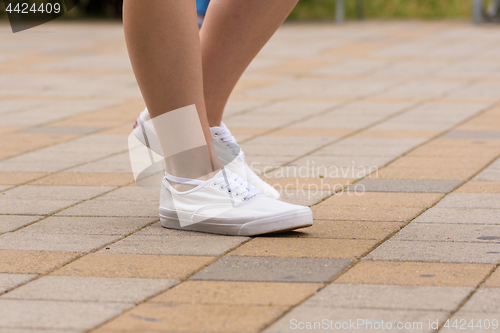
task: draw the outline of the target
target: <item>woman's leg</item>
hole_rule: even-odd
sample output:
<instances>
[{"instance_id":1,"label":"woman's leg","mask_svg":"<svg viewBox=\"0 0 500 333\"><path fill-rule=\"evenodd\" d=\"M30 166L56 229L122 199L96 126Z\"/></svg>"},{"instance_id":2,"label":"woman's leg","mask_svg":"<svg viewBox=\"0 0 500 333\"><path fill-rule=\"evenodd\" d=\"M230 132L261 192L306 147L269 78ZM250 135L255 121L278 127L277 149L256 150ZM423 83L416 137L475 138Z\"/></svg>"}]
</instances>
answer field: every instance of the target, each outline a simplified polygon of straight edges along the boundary
<instances>
[{"instance_id":1,"label":"woman's leg","mask_svg":"<svg viewBox=\"0 0 500 333\"><path fill-rule=\"evenodd\" d=\"M155 119L166 119L165 126L172 126L176 128L156 128L162 150L166 157L167 171L175 176L187 178L204 178L222 167L213 149L204 100L201 51L197 20L195 0L125 0L123 15L125 34L129 54L137 81L151 116L156 127ZM174 156L164 150L169 150L172 146L184 144L197 136L206 140L206 146L186 151L177 152L173 147ZM184 111L176 111L175 123L168 122L168 112L194 105L200 123L193 122L193 107ZM182 112L186 112L186 119L182 120Z\"/></svg>"},{"instance_id":2,"label":"woman's leg","mask_svg":"<svg viewBox=\"0 0 500 333\"><path fill-rule=\"evenodd\" d=\"M298 0L211 0L201 31L201 48L203 64L204 93L209 126L219 126L222 119L223 110L234 87L246 68L283 22L295 6Z\"/></svg>"}]
</instances>

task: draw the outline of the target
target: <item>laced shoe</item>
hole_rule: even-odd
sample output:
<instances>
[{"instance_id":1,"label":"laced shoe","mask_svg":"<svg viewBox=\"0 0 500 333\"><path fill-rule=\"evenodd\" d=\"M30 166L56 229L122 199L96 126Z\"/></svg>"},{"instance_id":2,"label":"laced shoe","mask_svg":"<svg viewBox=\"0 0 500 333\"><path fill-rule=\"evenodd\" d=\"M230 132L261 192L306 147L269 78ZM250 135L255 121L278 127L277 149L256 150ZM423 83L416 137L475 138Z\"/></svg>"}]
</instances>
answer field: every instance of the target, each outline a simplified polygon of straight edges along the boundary
<instances>
[{"instance_id":1,"label":"laced shoe","mask_svg":"<svg viewBox=\"0 0 500 333\"><path fill-rule=\"evenodd\" d=\"M287 231L310 226L313 224L312 211L307 207L295 205L272 199L260 193L260 191L236 174L224 168L212 178L206 181L190 180L166 175L162 182L159 208L161 225L166 228L196 231L227 235L250 236L269 233ZM171 185L170 181L196 185L193 189L186 191L178 191Z\"/></svg>"},{"instance_id":2,"label":"laced shoe","mask_svg":"<svg viewBox=\"0 0 500 333\"><path fill-rule=\"evenodd\" d=\"M248 165L245 161L245 155L238 144L236 140L227 127L222 122L220 126L210 128L214 146L216 153L219 159L225 166L225 168L237 174L253 186L257 188L264 195L271 198L281 200L279 192L270 185L263 181ZM158 154L162 156L162 151L147 109L145 109L138 116L134 125L134 133L137 139L142 143Z\"/></svg>"}]
</instances>

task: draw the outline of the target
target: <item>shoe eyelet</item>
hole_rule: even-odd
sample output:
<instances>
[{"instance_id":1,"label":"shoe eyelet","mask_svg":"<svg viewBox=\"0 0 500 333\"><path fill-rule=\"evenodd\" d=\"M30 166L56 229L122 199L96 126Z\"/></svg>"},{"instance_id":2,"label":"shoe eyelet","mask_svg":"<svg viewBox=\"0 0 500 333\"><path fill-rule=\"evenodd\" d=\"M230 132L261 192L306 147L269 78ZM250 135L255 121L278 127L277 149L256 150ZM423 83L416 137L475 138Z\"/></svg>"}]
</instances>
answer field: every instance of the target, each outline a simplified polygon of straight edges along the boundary
<instances>
[{"instance_id":1,"label":"shoe eyelet","mask_svg":"<svg viewBox=\"0 0 500 333\"><path fill-rule=\"evenodd\" d=\"M240 197L239 196L239 194L235 193L232 195L236 198Z\"/></svg>"},{"instance_id":2,"label":"shoe eyelet","mask_svg":"<svg viewBox=\"0 0 500 333\"><path fill-rule=\"evenodd\" d=\"M221 139L220 137L219 141L222 142L224 142L222 137Z\"/></svg>"},{"instance_id":3,"label":"shoe eyelet","mask_svg":"<svg viewBox=\"0 0 500 333\"><path fill-rule=\"evenodd\" d=\"M216 137L218 136L218 133L215 133L213 134L215 138Z\"/></svg>"},{"instance_id":4,"label":"shoe eyelet","mask_svg":"<svg viewBox=\"0 0 500 333\"><path fill-rule=\"evenodd\" d=\"M221 191L224 190L224 187L220 187L219 185L219 188Z\"/></svg>"},{"instance_id":5,"label":"shoe eyelet","mask_svg":"<svg viewBox=\"0 0 500 333\"><path fill-rule=\"evenodd\" d=\"M212 182L210 183L212 187L218 186L214 183Z\"/></svg>"},{"instance_id":6,"label":"shoe eyelet","mask_svg":"<svg viewBox=\"0 0 500 333\"><path fill-rule=\"evenodd\" d=\"M230 194L231 192L229 188L226 188L226 193Z\"/></svg>"}]
</instances>

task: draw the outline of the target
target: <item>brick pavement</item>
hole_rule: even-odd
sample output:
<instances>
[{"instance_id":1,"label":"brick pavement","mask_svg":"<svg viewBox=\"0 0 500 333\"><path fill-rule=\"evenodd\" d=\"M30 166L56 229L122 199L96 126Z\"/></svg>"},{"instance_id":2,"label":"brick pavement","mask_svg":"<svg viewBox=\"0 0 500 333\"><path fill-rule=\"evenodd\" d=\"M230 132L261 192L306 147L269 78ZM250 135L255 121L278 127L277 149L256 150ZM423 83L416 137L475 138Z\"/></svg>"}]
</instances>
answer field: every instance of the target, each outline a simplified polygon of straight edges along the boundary
<instances>
[{"instance_id":1,"label":"brick pavement","mask_svg":"<svg viewBox=\"0 0 500 333\"><path fill-rule=\"evenodd\" d=\"M500 27L447 22L367 22L337 26L329 24L287 24L281 29L250 67L232 95L224 120L242 144L250 165L281 191L286 201L313 206L315 226L299 231L253 238L229 237L163 229L158 224L158 191L138 188L133 183L127 154L127 136L143 103L128 62L120 24L50 24L13 36L5 23L0 28L0 333L51 332L293 332L291 323L330 320L337 322L365 319L373 323L422 322L424 327L413 332L434 332L427 322L439 320L440 332L455 331L444 326L446 319L500 320L500 148ZM491 331L475 327L466 332Z\"/></svg>"}]
</instances>

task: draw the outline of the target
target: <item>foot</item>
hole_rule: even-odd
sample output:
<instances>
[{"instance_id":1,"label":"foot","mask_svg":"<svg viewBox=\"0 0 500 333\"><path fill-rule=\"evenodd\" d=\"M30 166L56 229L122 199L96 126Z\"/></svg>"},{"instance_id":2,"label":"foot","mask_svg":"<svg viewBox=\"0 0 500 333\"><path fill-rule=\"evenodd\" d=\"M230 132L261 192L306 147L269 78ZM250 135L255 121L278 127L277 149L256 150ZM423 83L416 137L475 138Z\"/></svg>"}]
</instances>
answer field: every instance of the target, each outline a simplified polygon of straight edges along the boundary
<instances>
[{"instance_id":1,"label":"foot","mask_svg":"<svg viewBox=\"0 0 500 333\"><path fill-rule=\"evenodd\" d=\"M245 155L238 144L236 140L227 127L222 122L220 127L211 127L210 129L216 153L219 159L225 166L225 168L238 175L257 189L266 196L275 199L281 200L279 192L270 185L263 181L248 165L245 161ZM134 128L134 133L138 140L158 154L163 155L152 123L147 109L145 109L137 118Z\"/></svg>"},{"instance_id":2,"label":"foot","mask_svg":"<svg viewBox=\"0 0 500 333\"><path fill-rule=\"evenodd\" d=\"M166 228L196 231L226 235L251 236L269 233L280 232L311 226L313 222L312 212L309 208L274 200L261 194L258 190L236 174L224 168L212 178L203 182L194 180L199 183L195 188L182 192L176 190L171 184L172 178L177 182L179 178L166 175L162 182L159 211L161 224Z\"/></svg>"}]
</instances>

